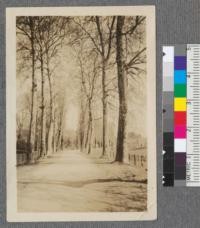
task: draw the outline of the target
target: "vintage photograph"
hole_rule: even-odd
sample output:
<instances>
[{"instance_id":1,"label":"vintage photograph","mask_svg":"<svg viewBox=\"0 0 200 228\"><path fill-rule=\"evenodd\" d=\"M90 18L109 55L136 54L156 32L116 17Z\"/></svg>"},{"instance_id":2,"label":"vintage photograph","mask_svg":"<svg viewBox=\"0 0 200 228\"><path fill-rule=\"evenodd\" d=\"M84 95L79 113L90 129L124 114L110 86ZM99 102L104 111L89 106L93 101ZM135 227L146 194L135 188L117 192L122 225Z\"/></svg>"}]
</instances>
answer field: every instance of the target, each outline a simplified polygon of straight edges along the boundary
<instances>
[{"instance_id":1,"label":"vintage photograph","mask_svg":"<svg viewBox=\"0 0 200 228\"><path fill-rule=\"evenodd\" d=\"M146 6L134 7L100 7L74 8L74 13L66 7L59 12L58 8L30 8L26 13L21 9L7 9L7 123L7 138L11 136L12 142L7 140L8 184L8 206L11 220L23 219L30 221L33 215L33 221L41 218L43 213L46 220L54 214L58 215L57 220L70 220L70 216L74 216L71 220L120 220L120 214L122 220L155 219L156 215L156 175L155 116L155 33L154 8Z\"/></svg>"}]
</instances>

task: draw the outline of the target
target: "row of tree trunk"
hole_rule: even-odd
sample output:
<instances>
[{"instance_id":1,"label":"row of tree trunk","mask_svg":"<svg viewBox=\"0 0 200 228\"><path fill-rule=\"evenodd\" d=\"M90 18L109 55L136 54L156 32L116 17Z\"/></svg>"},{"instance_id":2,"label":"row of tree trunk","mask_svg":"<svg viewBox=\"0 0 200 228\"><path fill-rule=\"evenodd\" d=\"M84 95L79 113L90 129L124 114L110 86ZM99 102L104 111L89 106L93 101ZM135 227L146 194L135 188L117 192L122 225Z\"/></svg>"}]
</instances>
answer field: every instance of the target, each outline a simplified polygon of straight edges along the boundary
<instances>
[{"instance_id":1,"label":"row of tree trunk","mask_svg":"<svg viewBox=\"0 0 200 228\"><path fill-rule=\"evenodd\" d=\"M19 43L19 49L22 53L24 50L29 50L31 62L31 89L30 112L30 118L27 139L27 163L31 162L35 159L41 158L54 152L62 147L63 127L63 105L54 109L55 98L53 91L53 85L52 78L53 72L51 68L51 61L54 57L62 39L59 32L55 33L54 18L46 17L42 18L38 17L17 17L17 27L20 35L27 38L27 43ZM36 76L36 68L38 71L38 67L40 71L40 81ZM48 87L49 93L49 97L46 96L45 89ZM48 86L46 82L47 82L46 78L48 78ZM40 83L40 90L38 86Z\"/></svg>"},{"instance_id":2,"label":"row of tree trunk","mask_svg":"<svg viewBox=\"0 0 200 228\"><path fill-rule=\"evenodd\" d=\"M116 33L116 43L115 47L117 70L118 91L119 95L119 113L117 143L115 161L123 162L125 150L126 140L127 99L127 78L124 63L125 63L124 52L123 29L125 17L121 16L116 17L112 17L112 20L110 24L109 34L108 38L105 38L104 31L101 25L100 17L96 15L95 20L99 42L96 42L90 34L89 37L93 43L96 50L100 57L101 78L102 98L102 157L109 155L107 150L108 146L108 128L107 130L108 122L107 123L108 115L108 100L109 94L106 86L107 82L107 78L106 71L109 63L109 59L112 53L112 48L113 38ZM84 138L84 133L81 128L84 126L84 119L83 115L81 116L80 139L81 144L81 148L83 148L83 139L85 138L84 148L87 149L87 153L91 153L92 135L92 127L93 123L91 103L93 99L93 93L89 98L87 92L86 92L87 104L88 113L87 130ZM85 79L82 83L82 87L85 87ZM86 33L87 33L86 29L82 28ZM81 70L81 71L83 75L83 70ZM116 28L114 27L116 23ZM84 67L81 65L82 69ZM83 111L82 114L85 115ZM85 89L81 90L86 91Z\"/></svg>"}]
</instances>

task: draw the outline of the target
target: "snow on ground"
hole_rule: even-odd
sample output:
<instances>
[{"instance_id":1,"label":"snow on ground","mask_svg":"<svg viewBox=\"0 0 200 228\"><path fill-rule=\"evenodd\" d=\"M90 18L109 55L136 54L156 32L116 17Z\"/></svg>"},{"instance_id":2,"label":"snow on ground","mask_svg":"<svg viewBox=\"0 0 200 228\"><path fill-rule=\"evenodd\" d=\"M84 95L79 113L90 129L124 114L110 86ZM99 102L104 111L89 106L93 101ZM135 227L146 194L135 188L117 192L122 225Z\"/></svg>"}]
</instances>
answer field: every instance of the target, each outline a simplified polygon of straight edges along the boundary
<instances>
[{"instance_id":1,"label":"snow on ground","mask_svg":"<svg viewBox=\"0 0 200 228\"><path fill-rule=\"evenodd\" d=\"M145 211L147 206L147 194L146 173L145 169L139 170L131 166L124 164L119 164L115 163L111 164L103 159L92 158L76 150L66 151L55 154L33 165L21 166L17 167L18 189L18 210L21 212L106 212Z\"/></svg>"}]
</instances>

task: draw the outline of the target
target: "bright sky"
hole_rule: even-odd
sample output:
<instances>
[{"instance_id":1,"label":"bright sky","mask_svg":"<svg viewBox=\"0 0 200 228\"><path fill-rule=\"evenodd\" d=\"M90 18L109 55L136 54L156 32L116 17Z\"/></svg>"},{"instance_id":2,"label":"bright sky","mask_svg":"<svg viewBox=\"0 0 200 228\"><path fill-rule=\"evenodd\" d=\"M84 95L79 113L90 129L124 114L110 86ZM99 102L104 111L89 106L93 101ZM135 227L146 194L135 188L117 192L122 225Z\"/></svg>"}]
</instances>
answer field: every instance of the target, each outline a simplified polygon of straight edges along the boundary
<instances>
[{"instance_id":1,"label":"bright sky","mask_svg":"<svg viewBox=\"0 0 200 228\"><path fill-rule=\"evenodd\" d=\"M68 110L66 114L66 120L65 124L66 130L77 130L78 126L79 115L79 111L78 107L74 104L70 103L67 109Z\"/></svg>"}]
</instances>

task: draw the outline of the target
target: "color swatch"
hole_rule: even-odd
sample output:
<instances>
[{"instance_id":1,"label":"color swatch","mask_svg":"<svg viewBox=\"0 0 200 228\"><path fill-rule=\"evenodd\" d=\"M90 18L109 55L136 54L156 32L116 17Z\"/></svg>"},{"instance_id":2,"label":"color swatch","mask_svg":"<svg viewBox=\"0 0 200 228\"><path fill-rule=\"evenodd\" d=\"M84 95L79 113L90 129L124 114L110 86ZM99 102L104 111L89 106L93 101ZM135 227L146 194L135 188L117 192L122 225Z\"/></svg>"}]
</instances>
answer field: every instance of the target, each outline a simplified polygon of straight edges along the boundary
<instances>
[{"instance_id":1,"label":"color swatch","mask_svg":"<svg viewBox=\"0 0 200 228\"><path fill-rule=\"evenodd\" d=\"M174 47L166 46L167 47L163 47L163 185L166 186L173 186L174 184L174 125L173 127L174 119L174 105L173 107L174 96Z\"/></svg>"},{"instance_id":2,"label":"color swatch","mask_svg":"<svg viewBox=\"0 0 200 228\"><path fill-rule=\"evenodd\" d=\"M186 92L187 93L186 89L187 87L186 64L187 66L186 59L186 45L175 45L174 50L174 116L176 116L176 112L181 113L186 116L187 104L186 106L187 96ZM181 123L175 119L174 120L174 158L175 156L174 164L175 172L174 181L174 185L177 186L185 186L186 184L186 132L187 126L185 121Z\"/></svg>"},{"instance_id":3,"label":"color swatch","mask_svg":"<svg viewBox=\"0 0 200 228\"><path fill-rule=\"evenodd\" d=\"M185 45L164 46L163 49L163 186L200 186L200 44L189 44Z\"/></svg>"}]
</instances>

